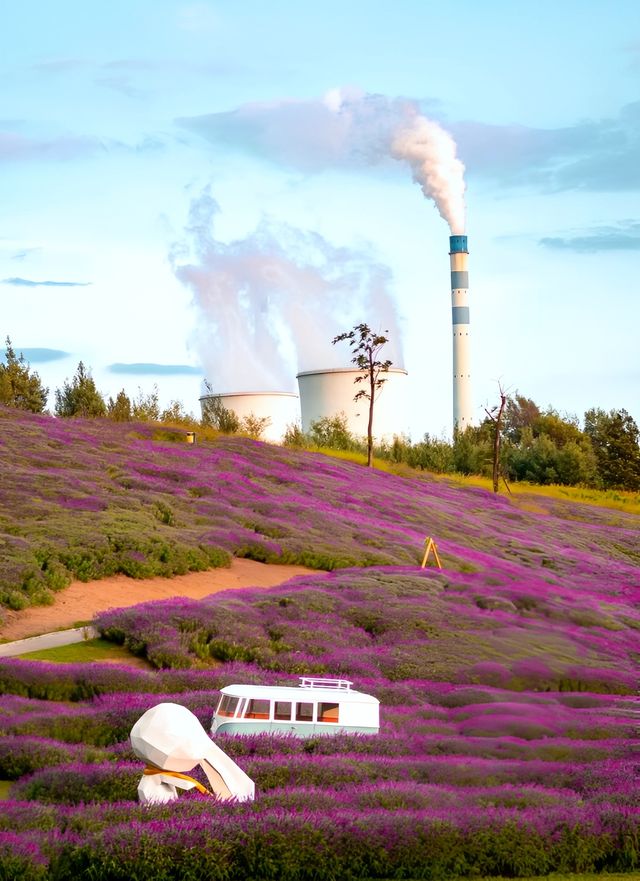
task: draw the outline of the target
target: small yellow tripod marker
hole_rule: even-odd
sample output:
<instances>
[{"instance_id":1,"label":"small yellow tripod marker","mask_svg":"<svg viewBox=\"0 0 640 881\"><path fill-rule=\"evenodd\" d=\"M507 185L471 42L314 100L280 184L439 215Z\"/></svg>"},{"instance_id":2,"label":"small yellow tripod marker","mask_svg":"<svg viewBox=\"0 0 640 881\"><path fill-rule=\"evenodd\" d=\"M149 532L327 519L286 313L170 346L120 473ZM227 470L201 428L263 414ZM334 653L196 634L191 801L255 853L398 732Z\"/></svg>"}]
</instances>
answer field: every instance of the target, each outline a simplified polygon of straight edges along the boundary
<instances>
[{"instance_id":1,"label":"small yellow tripod marker","mask_svg":"<svg viewBox=\"0 0 640 881\"><path fill-rule=\"evenodd\" d=\"M421 567L423 570L426 566L430 555L432 552L438 569L442 569L442 565L438 554L437 547L434 541L430 536L425 539L425 552Z\"/></svg>"}]
</instances>

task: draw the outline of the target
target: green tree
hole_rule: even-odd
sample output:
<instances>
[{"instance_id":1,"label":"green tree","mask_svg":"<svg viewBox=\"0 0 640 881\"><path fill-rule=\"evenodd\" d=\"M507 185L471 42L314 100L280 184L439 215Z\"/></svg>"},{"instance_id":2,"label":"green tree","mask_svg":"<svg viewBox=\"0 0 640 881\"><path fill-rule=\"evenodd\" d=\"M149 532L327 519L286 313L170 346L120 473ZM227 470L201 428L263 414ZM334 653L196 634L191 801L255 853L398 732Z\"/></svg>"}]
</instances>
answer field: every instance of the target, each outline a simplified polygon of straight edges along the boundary
<instances>
[{"instance_id":1,"label":"green tree","mask_svg":"<svg viewBox=\"0 0 640 881\"><path fill-rule=\"evenodd\" d=\"M387 373L392 364L391 360L379 360L380 352L388 341L387 336L373 332L366 323L359 323L351 331L340 334L332 340L333 344L346 340L350 346L352 355L351 362L356 365L361 374L354 379L355 384L362 383L365 387L360 389L354 396L354 402L366 398L369 402L367 433L367 466L371 468L373 449L373 427L374 405L378 393L387 380L382 374Z\"/></svg>"},{"instance_id":2,"label":"green tree","mask_svg":"<svg viewBox=\"0 0 640 881\"><path fill-rule=\"evenodd\" d=\"M423 440L407 447L405 461L412 467L438 473L450 472L454 470L454 457L453 446L448 440L431 437L428 433L424 435Z\"/></svg>"},{"instance_id":3,"label":"green tree","mask_svg":"<svg viewBox=\"0 0 640 881\"><path fill-rule=\"evenodd\" d=\"M115 401L110 397L107 404L107 416L114 421L121 422L131 421L132 415L132 411L131 402L123 388L116 397Z\"/></svg>"},{"instance_id":4,"label":"green tree","mask_svg":"<svg viewBox=\"0 0 640 881\"><path fill-rule=\"evenodd\" d=\"M39 413L45 410L49 389L44 387L37 372L32 372L22 353L17 357L14 351L10 339L7 335L6 342L5 363L0 363L0 403L23 410Z\"/></svg>"},{"instance_id":5,"label":"green tree","mask_svg":"<svg viewBox=\"0 0 640 881\"><path fill-rule=\"evenodd\" d=\"M520 443L511 447L505 457L508 473L511 479L538 484L556 484L560 482L556 466L558 448L552 439L545 434L535 437L530 426L522 428Z\"/></svg>"},{"instance_id":6,"label":"green tree","mask_svg":"<svg viewBox=\"0 0 640 881\"><path fill-rule=\"evenodd\" d=\"M626 410L612 410L608 412L598 408L592 408L585 413L585 433L591 440L597 462L600 479L605 488L616 488L637 491L640 487L640 458L639 431L636 423Z\"/></svg>"},{"instance_id":7,"label":"green tree","mask_svg":"<svg viewBox=\"0 0 640 881\"><path fill-rule=\"evenodd\" d=\"M540 484L583 485L593 486L599 484L595 457L589 438L579 433L579 438L561 443L550 434L542 433L535 436L531 426L522 429L520 443L506 445L504 460L507 473L510 479Z\"/></svg>"},{"instance_id":8,"label":"green tree","mask_svg":"<svg viewBox=\"0 0 640 881\"><path fill-rule=\"evenodd\" d=\"M71 383L66 379L62 389L55 389L55 415L65 418L76 417L85 418L102 417L106 415L107 409L103 398L96 388L94 380L86 369L81 360Z\"/></svg>"},{"instance_id":9,"label":"green tree","mask_svg":"<svg viewBox=\"0 0 640 881\"><path fill-rule=\"evenodd\" d=\"M297 423L294 423L287 425L282 443L284 447L289 447L301 449L308 445L311 441L308 437L302 430L301 426Z\"/></svg>"},{"instance_id":10,"label":"green tree","mask_svg":"<svg viewBox=\"0 0 640 881\"><path fill-rule=\"evenodd\" d=\"M508 397L504 408L503 429L504 438L518 445L521 441L524 428L530 428L534 438L546 433L559 448L570 441L579 442L583 437L577 417L572 415L561 416L552 406L543 411L534 401L517 393L514 397Z\"/></svg>"},{"instance_id":11,"label":"green tree","mask_svg":"<svg viewBox=\"0 0 640 881\"><path fill-rule=\"evenodd\" d=\"M311 442L319 447L340 450L353 450L359 445L348 428L346 415L341 413L331 417L325 416L311 422L309 428L309 438Z\"/></svg>"},{"instance_id":12,"label":"green tree","mask_svg":"<svg viewBox=\"0 0 640 881\"><path fill-rule=\"evenodd\" d=\"M240 424L240 430L250 438L256 440L261 439L264 432L271 424L272 420L269 416L260 417L252 412L241 418Z\"/></svg>"},{"instance_id":13,"label":"green tree","mask_svg":"<svg viewBox=\"0 0 640 881\"><path fill-rule=\"evenodd\" d=\"M562 416L552 408L547 408L533 423L534 436L548 435L560 449L569 443L578 443L584 439L584 434L580 429L577 417L568 415Z\"/></svg>"},{"instance_id":14,"label":"green tree","mask_svg":"<svg viewBox=\"0 0 640 881\"><path fill-rule=\"evenodd\" d=\"M217 430L226 434L232 434L237 433L240 429L240 420L235 412L226 408L224 405L221 397L213 392L213 388L208 380L205 380L205 387L208 394L202 398L202 412L201 423L204 427L209 426Z\"/></svg>"},{"instance_id":15,"label":"green tree","mask_svg":"<svg viewBox=\"0 0 640 881\"><path fill-rule=\"evenodd\" d=\"M159 421L163 423L168 423L182 425L191 425L195 423L194 415L186 412L181 401L177 400L171 400L168 406L163 409L159 416Z\"/></svg>"},{"instance_id":16,"label":"green tree","mask_svg":"<svg viewBox=\"0 0 640 881\"><path fill-rule=\"evenodd\" d=\"M154 385L151 393L145 393L139 386L137 395L132 404L132 415L135 420L145 422L156 422L160 421L160 416L159 395L158 386Z\"/></svg>"},{"instance_id":17,"label":"green tree","mask_svg":"<svg viewBox=\"0 0 640 881\"><path fill-rule=\"evenodd\" d=\"M591 442L584 436L579 442L570 441L558 450L555 467L558 475L558 483L566 485L576 485L595 486L599 484L597 463Z\"/></svg>"},{"instance_id":18,"label":"green tree","mask_svg":"<svg viewBox=\"0 0 640 881\"><path fill-rule=\"evenodd\" d=\"M577 417L570 415L561 415L551 407L542 410L535 402L517 393L508 399L504 412L504 434L505 440L503 461L509 478L542 484L597 485L599 481L596 462L590 438L580 428Z\"/></svg>"},{"instance_id":19,"label":"green tree","mask_svg":"<svg viewBox=\"0 0 640 881\"><path fill-rule=\"evenodd\" d=\"M465 474L477 474L488 476L492 473L494 438L494 426L491 420L487 418L478 426L471 425L462 431L455 428L453 438L453 471Z\"/></svg>"},{"instance_id":20,"label":"green tree","mask_svg":"<svg viewBox=\"0 0 640 881\"><path fill-rule=\"evenodd\" d=\"M503 430L504 438L514 443L520 443L523 428L532 427L541 415L541 411L534 401L516 392L515 396L508 396L504 411Z\"/></svg>"}]
</instances>

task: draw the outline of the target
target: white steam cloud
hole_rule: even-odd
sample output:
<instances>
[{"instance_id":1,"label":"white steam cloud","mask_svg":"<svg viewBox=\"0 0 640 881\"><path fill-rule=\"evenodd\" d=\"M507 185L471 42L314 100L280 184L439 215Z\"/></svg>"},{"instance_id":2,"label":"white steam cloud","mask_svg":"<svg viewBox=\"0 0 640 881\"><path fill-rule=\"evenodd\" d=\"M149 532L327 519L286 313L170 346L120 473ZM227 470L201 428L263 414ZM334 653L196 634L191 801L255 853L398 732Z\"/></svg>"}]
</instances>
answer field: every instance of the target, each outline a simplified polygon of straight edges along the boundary
<instances>
[{"instance_id":1,"label":"white steam cloud","mask_svg":"<svg viewBox=\"0 0 640 881\"><path fill-rule=\"evenodd\" d=\"M409 127L404 128L397 133L392 142L391 149L393 157L409 162L413 172L414 181L420 185L426 198L433 199L440 214L448 223L452 234L463 234L465 229L464 180L464 166L456 156L456 146L451 136L436 123L418 115Z\"/></svg>"},{"instance_id":2,"label":"white steam cloud","mask_svg":"<svg viewBox=\"0 0 640 881\"><path fill-rule=\"evenodd\" d=\"M216 392L269 391L294 391L296 371L345 366L346 353L330 343L334 336L364 320L376 330L388 331L390 342L384 353L398 366L402 366L399 331L394 302L389 292L390 271L362 251L335 247L319 235L263 221L249 237L226 244L214 238L214 220L220 209L208 189L192 202L186 241L174 247L171 258L176 277L191 290L198 319L194 342L206 376Z\"/></svg>"},{"instance_id":3,"label":"white steam cloud","mask_svg":"<svg viewBox=\"0 0 640 881\"><path fill-rule=\"evenodd\" d=\"M385 354L398 366L402 366L398 321L390 291L390 271L365 251L335 247L319 235L264 221L247 238L225 244L214 237L214 220L219 208L208 189L192 202L186 241L172 251L172 263L177 278L191 290L198 317L195 344L206 376L217 392L266 391L294 391L294 372L344 366L349 354L330 344L334 336L364 321L375 330L387 331L391 342ZM242 149L284 166L309 172L335 168L358 169L395 161L406 163L427 199L432 201L455 235L465 232L464 166L456 156L455 141L438 123L422 115L416 102L365 93L354 89L334 89L320 99L246 104L230 112L179 120L182 125L197 132L219 147Z\"/></svg>"},{"instance_id":4,"label":"white steam cloud","mask_svg":"<svg viewBox=\"0 0 640 881\"><path fill-rule=\"evenodd\" d=\"M242 149L287 166L309 172L333 168L359 168L381 164L391 158L408 164L425 197L433 201L439 212L449 225L453 234L463 233L465 228L464 165L457 157L455 140L439 124L423 115L415 101L366 93L352 88L339 88L328 91L322 99L292 100L246 104L233 111L180 120L181 124L199 133L213 142Z\"/></svg>"},{"instance_id":5,"label":"white steam cloud","mask_svg":"<svg viewBox=\"0 0 640 881\"><path fill-rule=\"evenodd\" d=\"M406 161L411 168L414 181L419 184L425 197L432 200L453 234L462 234L465 228L464 165L457 157L455 140L438 123L420 114L414 102L336 89L326 93L323 104L344 122L345 145L354 157L361 156L370 162L387 154L400 161Z\"/></svg>"}]
</instances>

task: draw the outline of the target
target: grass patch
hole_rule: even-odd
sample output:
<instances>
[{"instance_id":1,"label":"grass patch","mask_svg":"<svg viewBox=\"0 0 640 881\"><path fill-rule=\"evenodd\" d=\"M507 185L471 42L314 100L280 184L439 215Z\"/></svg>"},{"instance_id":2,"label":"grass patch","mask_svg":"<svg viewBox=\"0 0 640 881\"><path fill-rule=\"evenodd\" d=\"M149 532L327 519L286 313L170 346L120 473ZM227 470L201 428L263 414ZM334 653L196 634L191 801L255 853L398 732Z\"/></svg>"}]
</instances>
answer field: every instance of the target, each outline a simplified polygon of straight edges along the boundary
<instances>
[{"instance_id":1,"label":"grass patch","mask_svg":"<svg viewBox=\"0 0 640 881\"><path fill-rule=\"evenodd\" d=\"M0 780L0 801L8 800L10 796L9 792L12 785L13 781L5 780Z\"/></svg>"},{"instance_id":2,"label":"grass patch","mask_svg":"<svg viewBox=\"0 0 640 881\"><path fill-rule=\"evenodd\" d=\"M580 873L576 874L552 873L552 874L541 876L528 876L526 877L518 876L518 881L616 881L617 878L621 881L639 881L640 875L633 873ZM497 876L477 876L460 876L457 881L499 881L514 881L513 877ZM419 879L407 879L407 881L419 881ZM381 881L392 881L392 879L381 879ZM366 881L374 881L374 879L366 879Z\"/></svg>"},{"instance_id":3,"label":"grass patch","mask_svg":"<svg viewBox=\"0 0 640 881\"><path fill-rule=\"evenodd\" d=\"M602 490L584 487L560 485L540 485L514 481L508 484L513 496L534 495L564 501L570 501L617 510L632 514L640 514L640 493L621 490ZM493 490L492 478L476 475L465 475L454 473L438 473L418 470L404 463L397 463L374 457L373 464L375 469L407 478L444 480L461 486L482 488L489 491ZM336 459L366 466L367 454L357 451L341 451L323 447L309 446L306 451L319 453ZM502 496L508 494L502 482L499 489ZM541 509L540 513L546 513L545 509Z\"/></svg>"},{"instance_id":4,"label":"grass patch","mask_svg":"<svg viewBox=\"0 0 640 881\"><path fill-rule=\"evenodd\" d=\"M124 647L102 638L97 638L63 646L26 653L20 656L24 660L39 660L57 663L87 663L99 661L139 664L139 660Z\"/></svg>"},{"instance_id":5,"label":"grass patch","mask_svg":"<svg viewBox=\"0 0 640 881\"><path fill-rule=\"evenodd\" d=\"M569 501L617 510L632 514L640 514L640 493L620 490L600 490L593 488L559 485L540 485L523 482L510 482L509 486L513 496L533 495L565 501ZM479 487L492 491L492 479L476 475L442 474L433 474L434 479L444 478L458 485ZM502 483L499 492L504 495L506 491Z\"/></svg>"},{"instance_id":6,"label":"grass patch","mask_svg":"<svg viewBox=\"0 0 640 881\"><path fill-rule=\"evenodd\" d=\"M640 877L635 873L581 873L575 874L553 873L549 875L521 877L518 881L609 881L609 879L625 879L625 881L635 881ZM475 881L514 881L510 879L500 876L487 876Z\"/></svg>"}]
</instances>

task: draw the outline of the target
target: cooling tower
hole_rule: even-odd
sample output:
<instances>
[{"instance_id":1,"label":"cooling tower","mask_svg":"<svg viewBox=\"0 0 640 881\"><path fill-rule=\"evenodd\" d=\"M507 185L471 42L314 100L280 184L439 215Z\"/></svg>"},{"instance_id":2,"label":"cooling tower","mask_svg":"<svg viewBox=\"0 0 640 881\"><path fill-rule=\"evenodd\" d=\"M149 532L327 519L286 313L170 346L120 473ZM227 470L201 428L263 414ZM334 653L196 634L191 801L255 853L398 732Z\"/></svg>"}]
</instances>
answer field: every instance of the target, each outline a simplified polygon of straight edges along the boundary
<instances>
[{"instance_id":1,"label":"cooling tower","mask_svg":"<svg viewBox=\"0 0 640 881\"><path fill-rule=\"evenodd\" d=\"M468 286L468 252L466 235L450 235L450 253L453 337L453 419L454 429L465 430L472 422L473 410L471 390L470 347L469 332L470 324Z\"/></svg>"},{"instance_id":2,"label":"cooling tower","mask_svg":"<svg viewBox=\"0 0 640 881\"><path fill-rule=\"evenodd\" d=\"M354 380L362 372L352 368L338 369L301 372L297 376L299 386L302 430L308 433L311 423L325 417L331 418L343 413L346 417L348 430L357 437L367 437L369 399L353 400L356 393L366 387L364 382L355 384ZM392 440L394 435L407 433L407 417L405 379L407 372L399 368L391 368L380 377L386 380L376 395L374 409L373 435L378 440Z\"/></svg>"},{"instance_id":3,"label":"cooling tower","mask_svg":"<svg viewBox=\"0 0 640 881\"><path fill-rule=\"evenodd\" d=\"M214 395L204 395L199 398L202 407L205 402L214 398L219 398L226 409L235 413L240 420L246 417L268 418L270 420L259 437L263 440L279 444L283 439L288 426L298 424L299 416L299 408L298 397L295 393L275 392L248 392L246 393L225 393Z\"/></svg>"}]
</instances>

